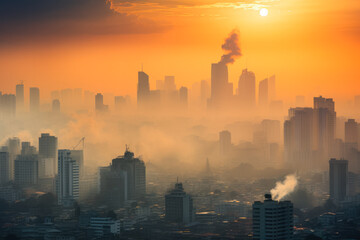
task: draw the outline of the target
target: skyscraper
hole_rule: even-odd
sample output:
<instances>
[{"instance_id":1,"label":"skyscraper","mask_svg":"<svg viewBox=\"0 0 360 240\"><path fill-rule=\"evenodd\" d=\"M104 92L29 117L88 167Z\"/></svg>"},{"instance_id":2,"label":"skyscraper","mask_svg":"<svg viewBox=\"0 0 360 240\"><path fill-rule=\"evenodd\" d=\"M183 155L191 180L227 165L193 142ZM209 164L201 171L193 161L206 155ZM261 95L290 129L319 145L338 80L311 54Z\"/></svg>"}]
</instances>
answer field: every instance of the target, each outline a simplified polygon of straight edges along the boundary
<instances>
[{"instance_id":1,"label":"skyscraper","mask_svg":"<svg viewBox=\"0 0 360 240\"><path fill-rule=\"evenodd\" d=\"M127 195L129 200L139 200L145 197L146 191L146 169L144 161L138 158L134 158L134 153L126 149L126 150L123 156L120 156L112 160L112 164L111 166L113 171L122 171L126 172L127 176L127 187L128 191Z\"/></svg>"},{"instance_id":2,"label":"skyscraper","mask_svg":"<svg viewBox=\"0 0 360 240\"><path fill-rule=\"evenodd\" d=\"M175 77L173 76L165 76L164 83L164 90L168 92L175 91L176 91Z\"/></svg>"},{"instance_id":3,"label":"skyscraper","mask_svg":"<svg viewBox=\"0 0 360 240\"><path fill-rule=\"evenodd\" d=\"M23 111L24 109L24 86L21 82L21 84L17 84L16 87L16 102L17 110L19 111Z\"/></svg>"},{"instance_id":4,"label":"skyscraper","mask_svg":"<svg viewBox=\"0 0 360 240\"><path fill-rule=\"evenodd\" d=\"M72 159L70 150L58 150L58 173L56 183L56 188L58 200L58 204L61 205L71 206L79 197L79 167L75 160Z\"/></svg>"},{"instance_id":5,"label":"skyscraper","mask_svg":"<svg viewBox=\"0 0 360 240\"><path fill-rule=\"evenodd\" d=\"M108 105L106 105L104 104L103 95L101 93L97 93L95 97L95 108L96 112L106 112L108 109Z\"/></svg>"},{"instance_id":6,"label":"skyscraper","mask_svg":"<svg viewBox=\"0 0 360 240\"><path fill-rule=\"evenodd\" d=\"M346 160L342 160L330 159L329 164L329 180L330 194L330 198L337 202L344 200L348 193L348 161Z\"/></svg>"},{"instance_id":7,"label":"skyscraper","mask_svg":"<svg viewBox=\"0 0 360 240\"><path fill-rule=\"evenodd\" d=\"M20 145L20 139L15 137L16 138L9 138L7 142L7 144L9 155L9 159L10 175L10 179L13 180L14 178L14 163L16 156L20 154L21 150Z\"/></svg>"},{"instance_id":8,"label":"skyscraper","mask_svg":"<svg viewBox=\"0 0 360 240\"><path fill-rule=\"evenodd\" d=\"M179 223L186 224L190 223L194 221L194 212L193 201L190 195L186 194L183 188L182 183L176 183L174 189L170 190L168 194L165 195L165 218L167 221Z\"/></svg>"},{"instance_id":9,"label":"skyscraper","mask_svg":"<svg viewBox=\"0 0 360 240\"><path fill-rule=\"evenodd\" d=\"M4 148L0 150L0 185L2 185L8 183L10 180L10 160L8 150L6 146L5 148Z\"/></svg>"},{"instance_id":10,"label":"skyscraper","mask_svg":"<svg viewBox=\"0 0 360 240\"><path fill-rule=\"evenodd\" d=\"M220 107L225 108L229 102L233 95L233 88L232 83L228 83L228 69L226 64L222 63L213 63L211 67L211 96L209 100L209 106L212 108L218 108Z\"/></svg>"},{"instance_id":11,"label":"skyscraper","mask_svg":"<svg viewBox=\"0 0 360 240\"><path fill-rule=\"evenodd\" d=\"M223 156L229 154L231 150L231 134L230 132L225 130L226 131L221 131L219 134L219 152L221 156Z\"/></svg>"},{"instance_id":12,"label":"skyscraper","mask_svg":"<svg viewBox=\"0 0 360 240\"><path fill-rule=\"evenodd\" d=\"M259 90L258 103L260 107L266 107L268 105L269 95L269 88L268 79L265 79L259 82Z\"/></svg>"},{"instance_id":13,"label":"skyscraper","mask_svg":"<svg viewBox=\"0 0 360 240\"><path fill-rule=\"evenodd\" d=\"M55 177L57 170L57 157L58 143L58 139L54 136L50 136L50 134L48 133L42 133L40 138L39 136L39 178Z\"/></svg>"},{"instance_id":14,"label":"skyscraper","mask_svg":"<svg viewBox=\"0 0 360 240\"><path fill-rule=\"evenodd\" d=\"M2 94L4 95L0 95L0 116L2 115L4 118L15 117L16 113L16 99L15 95L11 94Z\"/></svg>"},{"instance_id":15,"label":"skyscraper","mask_svg":"<svg viewBox=\"0 0 360 240\"><path fill-rule=\"evenodd\" d=\"M149 80L149 76L144 72L139 70L138 75L137 96L137 101L138 107L142 108L143 107L145 106L147 101L149 100L150 91Z\"/></svg>"},{"instance_id":16,"label":"skyscraper","mask_svg":"<svg viewBox=\"0 0 360 240\"><path fill-rule=\"evenodd\" d=\"M358 141L358 123L354 120L356 119L348 119L347 123L346 121L345 124L345 143L348 144L353 145L353 147L357 149Z\"/></svg>"},{"instance_id":17,"label":"skyscraper","mask_svg":"<svg viewBox=\"0 0 360 240\"><path fill-rule=\"evenodd\" d=\"M335 104L332 98L324 98L321 96L319 97L314 97L314 125L315 139L314 144L318 154L318 157L324 166L326 161L331 155L334 147L336 120Z\"/></svg>"},{"instance_id":18,"label":"skyscraper","mask_svg":"<svg viewBox=\"0 0 360 240\"><path fill-rule=\"evenodd\" d=\"M256 100L256 96L255 92L256 90L255 75L253 72L249 71L246 69L244 69L239 79L238 84L238 95L240 102L243 106L251 108L255 106Z\"/></svg>"},{"instance_id":19,"label":"skyscraper","mask_svg":"<svg viewBox=\"0 0 360 240\"><path fill-rule=\"evenodd\" d=\"M31 146L29 142L22 142L21 154L16 157L14 165L14 180L16 185L23 187L27 187L35 185L38 183L38 176L39 178L38 169L38 156L36 152L36 148L32 146Z\"/></svg>"},{"instance_id":20,"label":"skyscraper","mask_svg":"<svg viewBox=\"0 0 360 240\"><path fill-rule=\"evenodd\" d=\"M33 87L31 88L30 89L30 112L38 112L40 107L40 95L39 88Z\"/></svg>"},{"instance_id":21,"label":"skyscraper","mask_svg":"<svg viewBox=\"0 0 360 240\"><path fill-rule=\"evenodd\" d=\"M252 211L253 217L253 239L256 240L288 240L293 239L293 204L289 201L278 201L272 200L271 194L265 194L265 202L256 201L254 202Z\"/></svg>"},{"instance_id":22,"label":"skyscraper","mask_svg":"<svg viewBox=\"0 0 360 240\"><path fill-rule=\"evenodd\" d=\"M302 170L308 170L317 167L313 161L313 143L314 139L313 126L313 108L289 108L289 114L288 119L284 123L284 153L287 164L291 167L295 169Z\"/></svg>"},{"instance_id":23,"label":"skyscraper","mask_svg":"<svg viewBox=\"0 0 360 240\"><path fill-rule=\"evenodd\" d=\"M179 96L180 106L183 108L187 108L188 104L188 91L187 87L181 87L179 90Z\"/></svg>"},{"instance_id":24,"label":"skyscraper","mask_svg":"<svg viewBox=\"0 0 360 240\"><path fill-rule=\"evenodd\" d=\"M79 167L79 171L80 177L83 176L84 172L84 151L82 150L71 150L71 157L74 161L75 160Z\"/></svg>"}]
</instances>

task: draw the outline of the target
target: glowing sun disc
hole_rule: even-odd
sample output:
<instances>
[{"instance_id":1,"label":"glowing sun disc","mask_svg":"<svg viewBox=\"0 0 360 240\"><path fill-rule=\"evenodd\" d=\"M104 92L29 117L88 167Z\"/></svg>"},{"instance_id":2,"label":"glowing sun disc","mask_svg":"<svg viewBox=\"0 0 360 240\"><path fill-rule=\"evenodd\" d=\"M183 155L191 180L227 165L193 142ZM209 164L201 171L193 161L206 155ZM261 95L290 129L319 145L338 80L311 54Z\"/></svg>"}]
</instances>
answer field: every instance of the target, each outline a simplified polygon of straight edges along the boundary
<instances>
[{"instance_id":1,"label":"glowing sun disc","mask_svg":"<svg viewBox=\"0 0 360 240\"><path fill-rule=\"evenodd\" d=\"M264 8L263 8L261 9L260 10L260 15L264 17L268 15L268 9Z\"/></svg>"}]
</instances>

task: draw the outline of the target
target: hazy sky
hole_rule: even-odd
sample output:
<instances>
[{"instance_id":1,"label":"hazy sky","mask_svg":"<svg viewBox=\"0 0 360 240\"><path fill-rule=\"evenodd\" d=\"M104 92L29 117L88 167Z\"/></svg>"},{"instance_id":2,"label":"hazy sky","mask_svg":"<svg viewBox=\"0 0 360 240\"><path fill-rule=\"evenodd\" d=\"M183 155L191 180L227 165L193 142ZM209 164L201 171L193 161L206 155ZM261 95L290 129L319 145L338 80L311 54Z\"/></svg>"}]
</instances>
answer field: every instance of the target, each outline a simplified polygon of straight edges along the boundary
<instances>
[{"instance_id":1,"label":"hazy sky","mask_svg":"<svg viewBox=\"0 0 360 240\"><path fill-rule=\"evenodd\" d=\"M356 0L337 1L333 0L202 0L115 0L106 2L102 0L1 0L0 5L0 85L4 92L14 92L15 84L23 80L26 86L37 86L44 90L48 91L60 88L79 87L97 92L113 92L117 95L129 94L134 96L136 92L137 72L143 63L144 69L150 76L150 84L154 89L156 80L163 79L164 75L175 75L177 86L183 85L189 87L196 81L210 78L210 63L219 61L222 54L221 45L230 32L235 28L239 29L242 57L229 67L230 81L234 82L235 89L242 69L246 67L255 72L258 81L273 74L277 74L278 94L287 99L299 94L310 95L322 94L328 97L350 98L356 94L360 94L360 1ZM259 15L259 8L268 8L269 14L266 18Z\"/></svg>"}]
</instances>

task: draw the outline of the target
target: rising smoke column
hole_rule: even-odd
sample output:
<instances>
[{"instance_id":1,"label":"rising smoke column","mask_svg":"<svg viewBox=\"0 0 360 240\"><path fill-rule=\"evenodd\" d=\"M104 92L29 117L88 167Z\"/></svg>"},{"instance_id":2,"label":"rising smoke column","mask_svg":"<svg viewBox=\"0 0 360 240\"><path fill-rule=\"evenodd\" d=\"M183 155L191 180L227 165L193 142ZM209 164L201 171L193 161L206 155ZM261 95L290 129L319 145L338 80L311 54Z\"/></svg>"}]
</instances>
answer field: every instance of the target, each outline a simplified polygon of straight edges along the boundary
<instances>
[{"instance_id":1,"label":"rising smoke column","mask_svg":"<svg viewBox=\"0 0 360 240\"><path fill-rule=\"evenodd\" d=\"M291 174L286 176L284 181L282 182L278 181L276 184L275 188L274 188L270 191L273 199L279 201L284 197L290 193L294 191L294 190L297 185L297 178L295 174Z\"/></svg>"},{"instance_id":2,"label":"rising smoke column","mask_svg":"<svg viewBox=\"0 0 360 240\"><path fill-rule=\"evenodd\" d=\"M241 50L239 46L239 31L236 29L234 29L230 34L226 40L225 38L225 42L222 46L222 48L226 53L221 58L220 63L226 64L233 63L237 57L239 57L242 55Z\"/></svg>"}]
</instances>

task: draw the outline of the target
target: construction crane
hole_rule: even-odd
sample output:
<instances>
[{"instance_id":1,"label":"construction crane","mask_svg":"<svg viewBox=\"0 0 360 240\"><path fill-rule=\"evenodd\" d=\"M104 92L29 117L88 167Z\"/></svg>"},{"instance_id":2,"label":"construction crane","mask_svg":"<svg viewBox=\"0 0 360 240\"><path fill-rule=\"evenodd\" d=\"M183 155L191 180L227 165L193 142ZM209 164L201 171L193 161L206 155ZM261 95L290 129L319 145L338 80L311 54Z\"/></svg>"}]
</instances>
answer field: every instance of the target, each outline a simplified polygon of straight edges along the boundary
<instances>
[{"instance_id":1,"label":"construction crane","mask_svg":"<svg viewBox=\"0 0 360 240\"><path fill-rule=\"evenodd\" d=\"M74 150L82 143L82 148L84 151L84 145L85 137L84 137L82 138L81 138L79 142L73 147L73 151Z\"/></svg>"}]
</instances>

